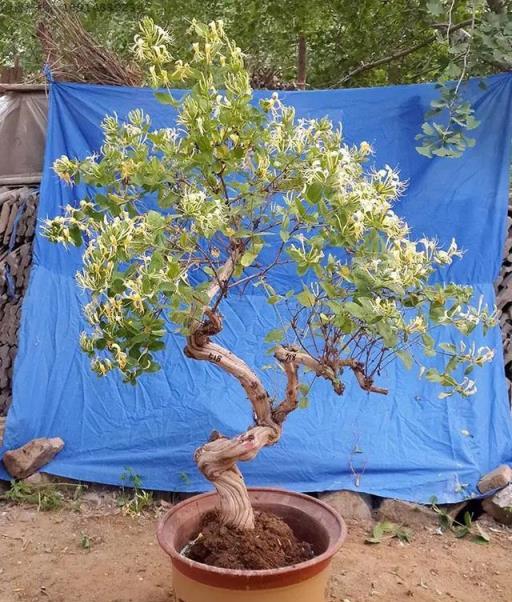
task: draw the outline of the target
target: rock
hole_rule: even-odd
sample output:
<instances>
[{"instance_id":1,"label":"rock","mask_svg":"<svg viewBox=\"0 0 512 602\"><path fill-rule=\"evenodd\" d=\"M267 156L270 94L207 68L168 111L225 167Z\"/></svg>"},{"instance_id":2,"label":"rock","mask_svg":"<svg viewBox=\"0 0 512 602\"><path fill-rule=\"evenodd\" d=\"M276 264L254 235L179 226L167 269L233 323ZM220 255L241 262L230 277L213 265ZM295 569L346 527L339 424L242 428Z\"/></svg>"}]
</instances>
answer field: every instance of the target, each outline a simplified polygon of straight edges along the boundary
<instances>
[{"instance_id":1,"label":"rock","mask_svg":"<svg viewBox=\"0 0 512 602\"><path fill-rule=\"evenodd\" d=\"M328 492L320 495L319 499L323 502L328 504L332 507L346 520L351 520L363 522L373 522L372 512L371 497L366 494L343 490L343 491Z\"/></svg>"},{"instance_id":2,"label":"rock","mask_svg":"<svg viewBox=\"0 0 512 602\"><path fill-rule=\"evenodd\" d=\"M485 493L496 489L500 489L512 482L512 468L505 464L499 466L492 471L483 476L478 483L477 487L480 493Z\"/></svg>"},{"instance_id":3,"label":"rock","mask_svg":"<svg viewBox=\"0 0 512 602\"><path fill-rule=\"evenodd\" d=\"M486 513L493 517L496 521L506 525L512 525L512 485L510 484L492 496L483 500L482 506Z\"/></svg>"},{"instance_id":4,"label":"rock","mask_svg":"<svg viewBox=\"0 0 512 602\"><path fill-rule=\"evenodd\" d=\"M439 523L437 515L434 511L427 507L399 500L389 499L385 499L381 504L377 512L377 517L379 521L387 520L398 524L413 527L423 526L428 527L435 526Z\"/></svg>"},{"instance_id":5,"label":"rock","mask_svg":"<svg viewBox=\"0 0 512 602\"><path fill-rule=\"evenodd\" d=\"M61 438L56 437L48 439L42 438L32 440L23 446L19 448L5 452L3 458L3 462L8 472L14 477L20 479L26 478L34 473L40 468L52 460L55 455L63 449L64 443Z\"/></svg>"},{"instance_id":6,"label":"rock","mask_svg":"<svg viewBox=\"0 0 512 602\"><path fill-rule=\"evenodd\" d=\"M0 417L0 447L3 443L3 439L5 430L5 426L6 418L4 417Z\"/></svg>"},{"instance_id":7,"label":"rock","mask_svg":"<svg viewBox=\"0 0 512 602\"><path fill-rule=\"evenodd\" d=\"M33 485L41 485L48 484L52 482L51 476L45 473L37 472L23 479L23 482Z\"/></svg>"},{"instance_id":8,"label":"rock","mask_svg":"<svg viewBox=\"0 0 512 602\"><path fill-rule=\"evenodd\" d=\"M94 491L89 491L81 495L80 500L83 502L94 505L97 507L101 506L102 500L102 496L98 493Z\"/></svg>"}]
</instances>

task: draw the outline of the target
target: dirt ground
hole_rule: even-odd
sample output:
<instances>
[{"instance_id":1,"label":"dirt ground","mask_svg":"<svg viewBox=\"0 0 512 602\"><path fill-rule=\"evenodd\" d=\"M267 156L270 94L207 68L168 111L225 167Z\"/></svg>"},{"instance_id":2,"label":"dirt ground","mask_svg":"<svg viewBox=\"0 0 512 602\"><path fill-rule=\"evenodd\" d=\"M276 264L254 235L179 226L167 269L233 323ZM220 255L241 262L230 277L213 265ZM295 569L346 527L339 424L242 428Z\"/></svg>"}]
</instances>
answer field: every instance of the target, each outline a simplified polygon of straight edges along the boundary
<instances>
[{"instance_id":1,"label":"dirt ground","mask_svg":"<svg viewBox=\"0 0 512 602\"><path fill-rule=\"evenodd\" d=\"M0 502L0 602L174 602L169 562L157 543L155 536L156 517L165 510L165 506L156 504L151 510L134 517L123 514L115 503L107 504L94 493L88 493L84 503L67 505L61 509L43 512L29 506ZM334 561L328 600L332 602L395 602L406 601L510 602L512 598L512 575L510 561L512 554L512 530L485 519L480 520L492 539L488 545L478 545L466 539L457 539L450 533L440 534L435 527L424 527L414 532L412 543L403 543L395 539L372 545L364 544L369 529L350 524L348 540Z\"/></svg>"}]
</instances>

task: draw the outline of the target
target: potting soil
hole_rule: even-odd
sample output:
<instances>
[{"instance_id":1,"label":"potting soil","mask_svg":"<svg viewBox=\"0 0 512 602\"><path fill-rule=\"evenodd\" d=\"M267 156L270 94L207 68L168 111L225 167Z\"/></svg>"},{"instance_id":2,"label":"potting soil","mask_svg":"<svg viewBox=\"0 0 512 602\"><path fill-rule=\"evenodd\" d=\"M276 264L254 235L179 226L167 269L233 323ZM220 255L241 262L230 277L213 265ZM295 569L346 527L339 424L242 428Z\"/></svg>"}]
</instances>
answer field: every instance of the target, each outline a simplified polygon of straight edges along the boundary
<instances>
[{"instance_id":1,"label":"potting soil","mask_svg":"<svg viewBox=\"0 0 512 602\"><path fill-rule=\"evenodd\" d=\"M255 530L239 530L222 524L217 510L205 514L202 519L200 531L196 536L194 542L187 551L186 555L193 560L216 567L231 569L259 570L280 568L308 560L314 556L314 551L309 543L299 541L289 526L281 519L272 513L260 512L255 512Z\"/></svg>"}]
</instances>

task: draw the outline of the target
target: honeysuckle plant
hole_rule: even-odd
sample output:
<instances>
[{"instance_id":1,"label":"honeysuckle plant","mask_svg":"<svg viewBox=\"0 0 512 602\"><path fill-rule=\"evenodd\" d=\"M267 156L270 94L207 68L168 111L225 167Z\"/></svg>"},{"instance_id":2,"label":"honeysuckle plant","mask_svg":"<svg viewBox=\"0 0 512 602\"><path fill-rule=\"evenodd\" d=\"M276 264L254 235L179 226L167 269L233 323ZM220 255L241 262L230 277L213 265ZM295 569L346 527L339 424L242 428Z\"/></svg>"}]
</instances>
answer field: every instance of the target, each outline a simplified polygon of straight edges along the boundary
<instances>
[{"instance_id":1,"label":"honeysuckle plant","mask_svg":"<svg viewBox=\"0 0 512 602\"><path fill-rule=\"evenodd\" d=\"M392 209L404 188L396 171L387 165L378 170L368 166L372 151L366 142L350 147L329 119L301 119L274 94L255 102L241 51L224 33L222 22L192 23L190 30L193 41L187 61L174 58L168 33L146 18L135 41L136 56L145 66L158 100L176 110L175 127L153 129L149 115L134 109L124 123L109 115L103 122L104 142L98 153L82 159L60 157L53 168L67 185L85 183L92 193L45 223L45 235L53 242L83 247L83 266L76 279L89 296L84 312L88 328L81 336L81 348L90 356L92 368L100 377L115 369L131 384L142 374L160 370L158 360L169 328L184 335L184 354L190 359L210 362L239 381L253 407L254 423L243 433L231 438L217 432L194 453L199 468L219 491L223 521L238 528L251 529L255 520L237 461L252 460L261 449L279 441L286 416L297 407L304 393L300 372L327 380L340 396L351 378L366 392L387 393L376 381L386 364L396 355L409 368L416 364L422 376L441 385L441 396L474 394L473 369L493 359L493 351L462 340L479 326L485 331L495 324L495 313L481 304L471 305L472 289L466 285L433 283L432 275L463 255L454 241L445 249L430 239L412 240L408 226ZM223 326L223 307L228 296L238 303L251 287L257 287L276 310L276 327L262 335L262 351L269 345L286 383L279 398L271 397L257 372L233 352L215 341ZM451 342L437 344L430 331L445 326ZM443 371L428 365L430 357L440 353L446 360Z\"/></svg>"}]
</instances>

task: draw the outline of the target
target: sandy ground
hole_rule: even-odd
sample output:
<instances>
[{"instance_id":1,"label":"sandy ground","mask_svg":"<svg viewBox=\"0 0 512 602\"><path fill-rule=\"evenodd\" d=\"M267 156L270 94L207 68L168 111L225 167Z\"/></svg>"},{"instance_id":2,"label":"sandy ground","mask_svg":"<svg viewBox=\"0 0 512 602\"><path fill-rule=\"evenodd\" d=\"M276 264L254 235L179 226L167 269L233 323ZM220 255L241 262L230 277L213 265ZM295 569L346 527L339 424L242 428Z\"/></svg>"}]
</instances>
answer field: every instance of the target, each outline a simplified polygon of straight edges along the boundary
<instances>
[{"instance_id":1,"label":"sandy ground","mask_svg":"<svg viewBox=\"0 0 512 602\"><path fill-rule=\"evenodd\" d=\"M0 602L174 602L169 562L157 544L155 536L156 517L166 509L162 505L136 517L124 515L114 503L97 505L93 495L90 503L67 505L62 509L44 512L28 506L0 503ZM334 561L328 600L332 602L395 602L406 601L510 602L512 598L512 573L509 566L512 553L512 530L490 522L482 522L491 537L491 543L480 546L466 539L458 540L450 533L439 534L435 527L422 527L415 532L411 543L402 543L395 539L372 546L364 543L369 530L359 525L350 525L348 541Z\"/></svg>"}]
</instances>

